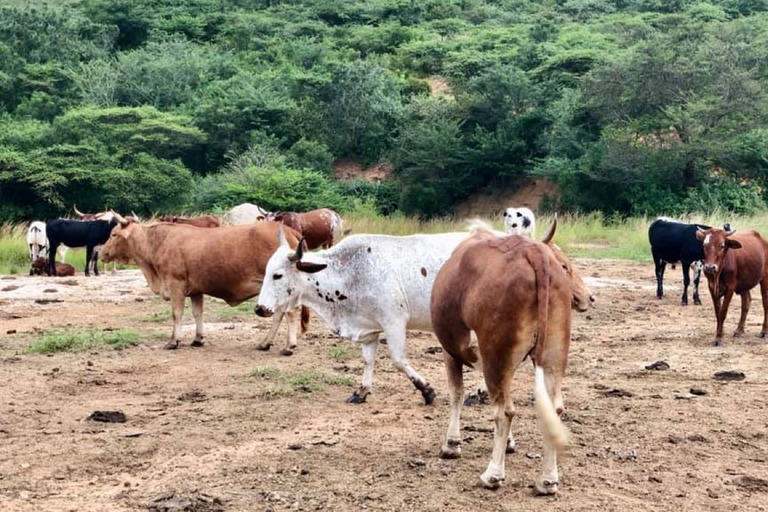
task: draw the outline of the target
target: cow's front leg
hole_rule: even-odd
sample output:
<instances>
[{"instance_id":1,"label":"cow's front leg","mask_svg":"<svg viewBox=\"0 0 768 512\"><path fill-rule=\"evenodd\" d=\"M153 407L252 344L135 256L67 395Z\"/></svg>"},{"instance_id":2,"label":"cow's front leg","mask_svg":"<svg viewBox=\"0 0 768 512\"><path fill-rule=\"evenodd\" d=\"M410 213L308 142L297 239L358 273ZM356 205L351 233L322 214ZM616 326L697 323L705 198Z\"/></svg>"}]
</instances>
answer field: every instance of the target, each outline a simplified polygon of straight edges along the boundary
<instances>
[{"instance_id":1,"label":"cow's front leg","mask_svg":"<svg viewBox=\"0 0 768 512\"><path fill-rule=\"evenodd\" d=\"M98 250L94 250L93 253L93 258L92 262L93 266L93 271L95 276L99 276L98 262L99 252Z\"/></svg>"},{"instance_id":2,"label":"cow's front leg","mask_svg":"<svg viewBox=\"0 0 768 512\"><path fill-rule=\"evenodd\" d=\"M395 330L389 330L385 332L390 358L397 369L405 373L414 385L422 394L426 405L430 405L433 401L436 395L434 389L412 368L407 359L407 354L405 325L399 329Z\"/></svg>"},{"instance_id":3,"label":"cow's front leg","mask_svg":"<svg viewBox=\"0 0 768 512\"><path fill-rule=\"evenodd\" d=\"M681 300L681 305L688 305L688 289L690 282L690 263L689 261L682 262L683 282L683 292Z\"/></svg>"},{"instance_id":4,"label":"cow's front leg","mask_svg":"<svg viewBox=\"0 0 768 512\"><path fill-rule=\"evenodd\" d=\"M750 308L751 302L751 294L749 290L748 290L741 293L741 311L740 318L736 332L734 332L734 337L739 337L744 334L745 328L745 324L748 312Z\"/></svg>"},{"instance_id":5,"label":"cow's front leg","mask_svg":"<svg viewBox=\"0 0 768 512\"><path fill-rule=\"evenodd\" d=\"M204 345L203 338L203 312L204 296L201 294L190 296L191 307L196 325L196 334L191 346L194 347L201 347Z\"/></svg>"},{"instance_id":6,"label":"cow's front leg","mask_svg":"<svg viewBox=\"0 0 768 512\"><path fill-rule=\"evenodd\" d=\"M273 316L271 317L272 321L269 332L263 342L257 345L256 348L258 350L265 351L270 349L273 343L278 331L284 315L283 309L277 308Z\"/></svg>"},{"instance_id":7,"label":"cow's front leg","mask_svg":"<svg viewBox=\"0 0 768 512\"><path fill-rule=\"evenodd\" d=\"M300 308L297 309L286 311L285 315L288 317L287 324L288 322L288 334L284 348L280 351L280 355L287 356L293 355L294 351L297 346L299 326L300 326Z\"/></svg>"},{"instance_id":8,"label":"cow's front leg","mask_svg":"<svg viewBox=\"0 0 768 512\"><path fill-rule=\"evenodd\" d=\"M173 326L171 340L163 347L166 349L177 349L179 344L178 334L179 328L183 317L185 297L183 293L172 289L171 294L171 303Z\"/></svg>"},{"instance_id":9,"label":"cow's front leg","mask_svg":"<svg viewBox=\"0 0 768 512\"><path fill-rule=\"evenodd\" d=\"M373 374L374 372L376 355L379 343L379 338L377 334L372 340L364 342L362 346L362 353L365 365L363 373L361 386L353 392L347 400L347 403L361 404L365 402L372 389Z\"/></svg>"},{"instance_id":10,"label":"cow's front leg","mask_svg":"<svg viewBox=\"0 0 768 512\"><path fill-rule=\"evenodd\" d=\"M86 257L85 268L84 273L86 277L90 276L90 267L92 259L93 251L93 247L89 246L86 249Z\"/></svg>"},{"instance_id":11,"label":"cow's front leg","mask_svg":"<svg viewBox=\"0 0 768 512\"><path fill-rule=\"evenodd\" d=\"M731 300L734 293L734 289L726 289L726 291L719 309L719 313L717 321L717 328L716 335L715 346L722 346L722 340L724 327L724 323L727 315L729 305Z\"/></svg>"}]
</instances>

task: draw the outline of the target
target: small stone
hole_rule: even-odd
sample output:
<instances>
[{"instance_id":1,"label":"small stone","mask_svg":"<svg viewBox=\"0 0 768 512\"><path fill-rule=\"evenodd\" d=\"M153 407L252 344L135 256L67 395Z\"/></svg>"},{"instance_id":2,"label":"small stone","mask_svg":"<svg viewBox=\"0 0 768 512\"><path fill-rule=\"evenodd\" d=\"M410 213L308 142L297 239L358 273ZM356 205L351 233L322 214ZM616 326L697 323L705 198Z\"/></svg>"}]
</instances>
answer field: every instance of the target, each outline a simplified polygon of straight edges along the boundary
<instances>
[{"instance_id":1,"label":"small stone","mask_svg":"<svg viewBox=\"0 0 768 512\"><path fill-rule=\"evenodd\" d=\"M672 443L673 444L678 444L682 442L683 440L683 438L679 436L675 435L669 435L668 438L668 442Z\"/></svg>"},{"instance_id":2,"label":"small stone","mask_svg":"<svg viewBox=\"0 0 768 512\"><path fill-rule=\"evenodd\" d=\"M126 415L121 411L96 411L89 416L85 419L92 421L111 423L125 423L127 420Z\"/></svg>"},{"instance_id":3,"label":"small stone","mask_svg":"<svg viewBox=\"0 0 768 512\"><path fill-rule=\"evenodd\" d=\"M303 475L308 475L310 474L310 470L305 468L303 468L300 470L300 474Z\"/></svg>"},{"instance_id":4,"label":"small stone","mask_svg":"<svg viewBox=\"0 0 768 512\"><path fill-rule=\"evenodd\" d=\"M699 434L695 434L688 436L688 440L693 442L697 442L708 443L709 441L708 439L703 436Z\"/></svg>"},{"instance_id":5,"label":"small stone","mask_svg":"<svg viewBox=\"0 0 768 512\"><path fill-rule=\"evenodd\" d=\"M739 370L727 370L723 371L716 372L713 376L716 380L733 381L743 381L746 377L745 373Z\"/></svg>"},{"instance_id":6,"label":"small stone","mask_svg":"<svg viewBox=\"0 0 768 512\"><path fill-rule=\"evenodd\" d=\"M698 396L690 393L677 393L674 395L675 399L684 400L688 400L693 399L697 397Z\"/></svg>"},{"instance_id":7,"label":"small stone","mask_svg":"<svg viewBox=\"0 0 768 512\"><path fill-rule=\"evenodd\" d=\"M670 366L667 362L663 361L660 360L646 366L645 367L646 370L653 370L662 371L667 370L671 367Z\"/></svg>"},{"instance_id":8,"label":"small stone","mask_svg":"<svg viewBox=\"0 0 768 512\"><path fill-rule=\"evenodd\" d=\"M412 459L407 462L408 466L412 468L423 467L426 465L425 461L422 459Z\"/></svg>"},{"instance_id":9,"label":"small stone","mask_svg":"<svg viewBox=\"0 0 768 512\"><path fill-rule=\"evenodd\" d=\"M526 452L526 457L530 459L539 459L541 458L541 454L533 452L528 452L527 454Z\"/></svg>"},{"instance_id":10,"label":"small stone","mask_svg":"<svg viewBox=\"0 0 768 512\"><path fill-rule=\"evenodd\" d=\"M287 446L287 448L290 450L299 450L303 448L303 446L299 443L292 443Z\"/></svg>"},{"instance_id":11,"label":"small stone","mask_svg":"<svg viewBox=\"0 0 768 512\"><path fill-rule=\"evenodd\" d=\"M127 431L120 434L122 437L131 438L139 437L144 434L143 433L142 431Z\"/></svg>"},{"instance_id":12,"label":"small stone","mask_svg":"<svg viewBox=\"0 0 768 512\"><path fill-rule=\"evenodd\" d=\"M425 414L427 415L424 415L424 418L428 420L433 420L434 418L434 416L429 414Z\"/></svg>"},{"instance_id":13,"label":"small stone","mask_svg":"<svg viewBox=\"0 0 768 512\"><path fill-rule=\"evenodd\" d=\"M705 390L696 388L692 388L688 391L692 394L698 396L704 396L708 394L709 393Z\"/></svg>"},{"instance_id":14,"label":"small stone","mask_svg":"<svg viewBox=\"0 0 768 512\"><path fill-rule=\"evenodd\" d=\"M662 481L659 477L652 475L648 477L649 482L656 483L660 484Z\"/></svg>"},{"instance_id":15,"label":"small stone","mask_svg":"<svg viewBox=\"0 0 768 512\"><path fill-rule=\"evenodd\" d=\"M16 334L17 332L17 330L15 329L10 329L6 331L6 334Z\"/></svg>"},{"instance_id":16,"label":"small stone","mask_svg":"<svg viewBox=\"0 0 768 512\"><path fill-rule=\"evenodd\" d=\"M634 393L627 390L619 389L610 389L606 390L599 391L602 396L609 397L635 397Z\"/></svg>"}]
</instances>

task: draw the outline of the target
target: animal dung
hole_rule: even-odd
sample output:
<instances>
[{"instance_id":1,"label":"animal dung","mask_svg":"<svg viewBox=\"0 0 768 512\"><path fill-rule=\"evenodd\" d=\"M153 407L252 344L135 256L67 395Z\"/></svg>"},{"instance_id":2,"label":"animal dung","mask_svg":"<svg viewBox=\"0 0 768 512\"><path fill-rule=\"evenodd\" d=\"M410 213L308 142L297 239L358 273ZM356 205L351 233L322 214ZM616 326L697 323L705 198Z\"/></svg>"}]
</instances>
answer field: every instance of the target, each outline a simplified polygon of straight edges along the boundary
<instances>
[{"instance_id":1,"label":"animal dung","mask_svg":"<svg viewBox=\"0 0 768 512\"><path fill-rule=\"evenodd\" d=\"M739 370L727 370L716 372L712 377L717 380L730 381L743 381L746 377L745 373Z\"/></svg>"},{"instance_id":2,"label":"animal dung","mask_svg":"<svg viewBox=\"0 0 768 512\"><path fill-rule=\"evenodd\" d=\"M646 366L645 367L646 370L655 370L660 371L667 370L671 367L670 366L667 362L663 361L660 360Z\"/></svg>"},{"instance_id":3,"label":"animal dung","mask_svg":"<svg viewBox=\"0 0 768 512\"><path fill-rule=\"evenodd\" d=\"M87 420L92 421L102 422L109 423L125 423L127 420L126 415L121 411L96 411L87 417Z\"/></svg>"}]
</instances>

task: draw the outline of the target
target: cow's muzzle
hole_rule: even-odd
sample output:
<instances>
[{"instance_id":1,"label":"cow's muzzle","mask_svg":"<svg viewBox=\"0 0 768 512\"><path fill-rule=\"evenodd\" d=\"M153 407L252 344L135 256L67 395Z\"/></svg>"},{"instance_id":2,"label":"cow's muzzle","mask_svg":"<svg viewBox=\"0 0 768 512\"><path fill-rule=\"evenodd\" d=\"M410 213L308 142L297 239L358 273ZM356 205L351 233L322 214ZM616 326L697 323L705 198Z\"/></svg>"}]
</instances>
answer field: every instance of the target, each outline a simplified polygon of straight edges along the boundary
<instances>
[{"instance_id":1,"label":"cow's muzzle","mask_svg":"<svg viewBox=\"0 0 768 512\"><path fill-rule=\"evenodd\" d=\"M704 264L703 269L704 273L707 275L713 275L717 273L718 267L716 264Z\"/></svg>"},{"instance_id":2,"label":"cow's muzzle","mask_svg":"<svg viewBox=\"0 0 768 512\"><path fill-rule=\"evenodd\" d=\"M256 305L254 308L254 313L258 316L266 318L273 316L273 311L261 305Z\"/></svg>"}]
</instances>

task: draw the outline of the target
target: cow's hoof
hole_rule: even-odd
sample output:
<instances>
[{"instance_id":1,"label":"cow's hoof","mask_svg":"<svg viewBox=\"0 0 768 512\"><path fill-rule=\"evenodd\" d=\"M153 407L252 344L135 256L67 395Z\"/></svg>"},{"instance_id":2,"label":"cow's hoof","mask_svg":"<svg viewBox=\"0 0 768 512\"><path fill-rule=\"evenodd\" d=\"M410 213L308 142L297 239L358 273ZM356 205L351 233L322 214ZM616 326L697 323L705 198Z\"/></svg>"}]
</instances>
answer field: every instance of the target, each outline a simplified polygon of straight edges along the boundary
<instances>
[{"instance_id":1,"label":"cow's hoof","mask_svg":"<svg viewBox=\"0 0 768 512\"><path fill-rule=\"evenodd\" d=\"M758 336L758 338L765 339L768 333L764 332L766 331L761 331Z\"/></svg>"},{"instance_id":2,"label":"cow's hoof","mask_svg":"<svg viewBox=\"0 0 768 512\"><path fill-rule=\"evenodd\" d=\"M461 457L461 440L449 440L444 444L442 445L439 451L439 458L444 459L457 459Z\"/></svg>"},{"instance_id":3,"label":"cow's hoof","mask_svg":"<svg viewBox=\"0 0 768 512\"><path fill-rule=\"evenodd\" d=\"M698 306L702 305L702 302L700 300L696 299L694 299L694 305L700 305Z\"/></svg>"},{"instance_id":4,"label":"cow's hoof","mask_svg":"<svg viewBox=\"0 0 768 512\"><path fill-rule=\"evenodd\" d=\"M495 490L499 488L502 479L495 476L487 476L483 474L478 478L477 486L483 488L491 490Z\"/></svg>"},{"instance_id":5,"label":"cow's hoof","mask_svg":"<svg viewBox=\"0 0 768 512\"><path fill-rule=\"evenodd\" d=\"M542 496L553 495L557 493L558 489L558 482L554 480L544 479L540 482L536 482L534 486L534 494L538 496Z\"/></svg>"},{"instance_id":6,"label":"cow's hoof","mask_svg":"<svg viewBox=\"0 0 768 512\"><path fill-rule=\"evenodd\" d=\"M293 350L288 348L285 348L280 350L279 354L283 356L290 356L294 354Z\"/></svg>"},{"instance_id":7,"label":"cow's hoof","mask_svg":"<svg viewBox=\"0 0 768 512\"><path fill-rule=\"evenodd\" d=\"M261 343L257 345L256 346L256 350L263 351L268 351L271 347L271 343Z\"/></svg>"},{"instance_id":8,"label":"cow's hoof","mask_svg":"<svg viewBox=\"0 0 768 512\"><path fill-rule=\"evenodd\" d=\"M655 297L659 300L660 300L664 297L662 295L658 295Z\"/></svg>"},{"instance_id":9,"label":"cow's hoof","mask_svg":"<svg viewBox=\"0 0 768 512\"><path fill-rule=\"evenodd\" d=\"M173 340L166 343L163 347L163 349L168 350L173 350L177 349L179 344L178 340Z\"/></svg>"},{"instance_id":10,"label":"cow's hoof","mask_svg":"<svg viewBox=\"0 0 768 512\"><path fill-rule=\"evenodd\" d=\"M516 444L514 440L515 439L508 438L506 448L506 450L505 450L507 454L514 454L516 451Z\"/></svg>"},{"instance_id":11,"label":"cow's hoof","mask_svg":"<svg viewBox=\"0 0 768 512\"><path fill-rule=\"evenodd\" d=\"M467 395L464 401L464 405L467 406L484 404L488 403L488 392L484 390L478 389L477 393L472 393Z\"/></svg>"},{"instance_id":12,"label":"cow's hoof","mask_svg":"<svg viewBox=\"0 0 768 512\"><path fill-rule=\"evenodd\" d=\"M713 345L715 347L721 347L722 345L722 340L720 339L715 339Z\"/></svg>"},{"instance_id":13,"label":"cow's hoof","mask_svg":"<svg viewBox=\"0 0 768 512\"><path fill-rule=\"evenodd\" d=\"M743 334L743 332L741 331L737 331L733 333L733 337L736 338L738 338L742 336Z\"/></svg>"},{"instance_id":14,"label":"cow's hoof","mask_svg":"<svg viewBox=\"0 0 768 512\"><path fill-rule=\"evenodd\" d=\"M366 391L360 392L357 390L351 394L346 402L353 404L360 404L365 403L369 392Z\"/></svg>"},{"instance_id":15,"label":"cow's hoof","mask_svg":"<svg viewBox=\"0 0 768 512\"><path fill-rule=\"evenodd\" d=\"M196 339L191 343L191 347L203 347L204 345L204 341L203 343L202 339Z\"/></svg>"},{"instance_id":16,"label":"cow's hoof","mask_svg":"<svg viewBox=\"0 0 768 512\"><path fill-rule=\"evenodd\" d=\"M427 385L421 392L426 405L430 405L433 403L436 396L436 393L432 387Z\"/></svg>"}]
</instances>

